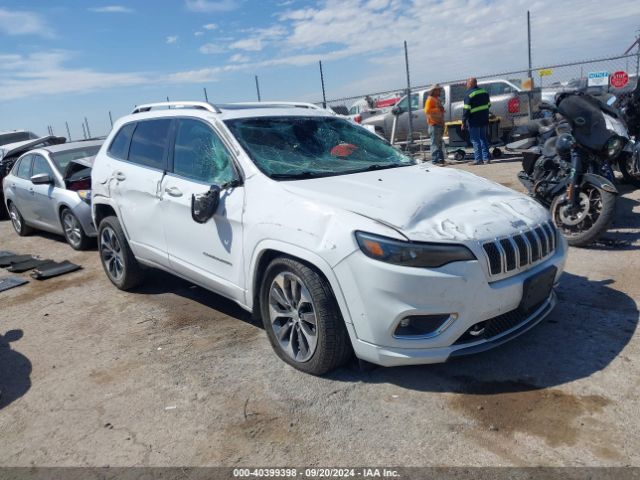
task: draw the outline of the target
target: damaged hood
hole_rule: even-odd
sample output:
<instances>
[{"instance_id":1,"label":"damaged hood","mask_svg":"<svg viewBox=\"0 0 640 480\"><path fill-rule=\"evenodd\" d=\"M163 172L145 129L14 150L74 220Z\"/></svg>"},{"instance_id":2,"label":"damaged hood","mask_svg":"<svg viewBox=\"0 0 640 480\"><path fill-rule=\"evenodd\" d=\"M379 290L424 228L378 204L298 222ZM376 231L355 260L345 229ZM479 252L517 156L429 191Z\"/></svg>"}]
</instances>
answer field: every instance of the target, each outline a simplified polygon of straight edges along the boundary
<instances>
[{"instance_id":1,"label":"damaged hood","mask_svg":"<svg viewBox=\"0 0 640 480\"><path fill-rule=\"evenodd\" d=\"M362 173L291 182L286 182L284 187L292 193L370 218L392 227L413 241L455 241L484 240L511 234L516 230L527 229L548 220L548 212L535 201L520 193L464 171L421 164L414 166Z\"/></svg>"}]
</instances>

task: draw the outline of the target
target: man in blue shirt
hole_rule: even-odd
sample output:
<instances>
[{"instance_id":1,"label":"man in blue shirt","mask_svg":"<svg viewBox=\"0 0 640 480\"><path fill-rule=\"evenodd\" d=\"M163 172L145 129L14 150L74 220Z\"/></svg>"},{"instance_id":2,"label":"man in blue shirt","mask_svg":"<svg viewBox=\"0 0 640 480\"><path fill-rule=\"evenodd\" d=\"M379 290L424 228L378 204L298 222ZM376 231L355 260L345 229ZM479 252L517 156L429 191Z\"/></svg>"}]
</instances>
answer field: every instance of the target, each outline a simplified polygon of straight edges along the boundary
<instances>
[{"instance_id":1,"label":"man in blue shirt","mask_svg":"<svg viewBox=\"0 0 640 480\"><path fill-rule=\"evenodd\" d=\"M489 144L487 136L487 131L489 124L489 110L491 106L489 94L486 90L478 87L476 78L470 78L467 82L467 91L464 99L463 114L463 128L468 128L470 137L474 150L475 165L481 165L483 162L490 163Z\"/></svg>"}]
</instances>

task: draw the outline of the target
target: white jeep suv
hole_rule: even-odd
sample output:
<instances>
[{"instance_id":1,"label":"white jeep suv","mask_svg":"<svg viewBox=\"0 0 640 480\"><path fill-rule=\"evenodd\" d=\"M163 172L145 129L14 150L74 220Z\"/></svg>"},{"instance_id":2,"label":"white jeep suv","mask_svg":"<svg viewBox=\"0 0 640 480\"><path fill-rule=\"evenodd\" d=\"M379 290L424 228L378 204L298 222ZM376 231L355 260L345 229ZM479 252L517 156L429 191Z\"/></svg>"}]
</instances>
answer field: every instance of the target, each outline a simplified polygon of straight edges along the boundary
<instances>
[{"instance_id":1,"label":"white jeep suv","mask_svg":"<svg viewBox=\"0 0 640 480\"><path fill-rule=\"evenodd\" d=\"M279 357L302 371L322 375L346 361L353 351L360 359L386 366L443 362L450 357L482 351L514 338L542 320L555 306L554 285L562 274L567 248L545 209L526 196L466 172L416 163L364 128L309 104L274 103L215 105L201 102L145 104L117 122L95 160L92 176L94 222L98 227L99 249L106 276L120 289L133 289L143 278L143 266L163 269L228 298L262 318L268 337Z\"/></svg>"}]
</instances>

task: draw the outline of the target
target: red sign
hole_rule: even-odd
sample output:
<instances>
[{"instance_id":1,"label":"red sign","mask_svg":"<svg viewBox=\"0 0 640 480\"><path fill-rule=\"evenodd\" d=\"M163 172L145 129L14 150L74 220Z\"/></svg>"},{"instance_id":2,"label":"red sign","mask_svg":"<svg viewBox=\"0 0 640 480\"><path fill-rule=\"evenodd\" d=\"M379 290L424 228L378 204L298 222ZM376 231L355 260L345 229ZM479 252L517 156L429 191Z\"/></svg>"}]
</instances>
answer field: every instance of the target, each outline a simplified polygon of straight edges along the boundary
<instances>
[{"instance_id":1,"label":"red sign","mask_svg":"<svg viewBox=\"0 0 640 480\"><path fill-rule=\"evenodd\" d=\"M624 71L617 71L611 75L610 81L612 86L616 88L622 88L627 85L629 79L628 74Z\"/></svg>"}]
</instances>

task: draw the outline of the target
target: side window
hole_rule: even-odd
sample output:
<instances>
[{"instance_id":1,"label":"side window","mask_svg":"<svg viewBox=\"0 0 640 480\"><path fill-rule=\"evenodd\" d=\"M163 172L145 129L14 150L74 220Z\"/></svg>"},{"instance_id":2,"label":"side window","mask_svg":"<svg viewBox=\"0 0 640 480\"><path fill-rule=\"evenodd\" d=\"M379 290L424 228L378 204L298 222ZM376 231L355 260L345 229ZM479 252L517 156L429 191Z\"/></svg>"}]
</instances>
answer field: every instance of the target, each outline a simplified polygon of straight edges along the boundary
<instances>
[{"instance_id":1,"label":"side window","mask_svg":"<svg viewBox=\"0 0 640 480\"><path fill-rule=\"evenodd\" d=\"M158 119L138 122L132 137L129 152L128 161L150 167L161 169L165 168L164 158L168 142L169 132L171 123L171 119Z\"/></svg>"},{"instance_id":2,"label":"side window","mask_svg":"<svg viewBox=\"0 0 640 480\"><path fill-rule=\"evenodd\" d=\"M454 84L450 86L451 94L451 102L459 102L463 101L466 93L466 85L462 84Z\"/></svg>"},{"instance_id":3,"label":"side window","mask_svg":"<svg viewBox=\"0 0 640 480\"><path fill-rule=\"evenodd\" d=\"M54 178L53 172L46 159L39 155L33 155L33 164L31 176L42 174L47 174Z\"/></svg>"},{"instance_id":4,"label":"side window","mask_svg":"<svg viewBox=\"0 0 640 480\"><path fill-rule=\"evenodd\" d=\"M124 125L118 132L114 138L108 150L109 155L115 158L126 160L128 155L128 151L131 139L131 136L135 128L136 123L129 123L131 124Z\"/></svg>"},{"instance_id":5,"label":"side window","mask_svg":"<svg viewBox=\"0 0 640 480\"><path fill-rule=\"evenodd\" d=\"M177 175L198 181L203 183L221 185L234 179L234 173L231 156L227 149L213 130L203 122L191 119L178 119L173 161L173 172Z\"/></svg>"},{"instance_id":6,"label":"side window","mask_svg":"<svg viewBox=\"0 0 640 480\"><path fill-rule=\"evenodd\" d=\"M415 110L421 109L419 103L419 94L412 94L411 97L411 105L412 111L417 111Z\"/></svg>"},{"instance_id":7,"label":"side window","mask_svg":"<svg viewBox=\"0 0 640 480\"><path fill-rule=\"evenodd\" d=\"M16 169L16 174L19 178L28 179L30 178L31 163L33 156L29 155L22 158Z\"/></svg>"},{"instance_id":8,"label":"side window","mask_svg":"<svg viewBox=\"0 0 640 480\"><path fill-rule=\"evenodd\" d=\"M494 96L506 94L513 93L513 90L510 85L502 82L493 82L484 86L485 90L486 89L490 96Z\"/></svg>"}]
</instances>

